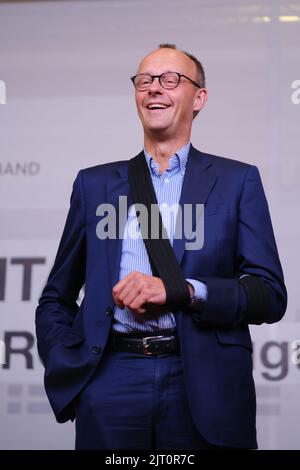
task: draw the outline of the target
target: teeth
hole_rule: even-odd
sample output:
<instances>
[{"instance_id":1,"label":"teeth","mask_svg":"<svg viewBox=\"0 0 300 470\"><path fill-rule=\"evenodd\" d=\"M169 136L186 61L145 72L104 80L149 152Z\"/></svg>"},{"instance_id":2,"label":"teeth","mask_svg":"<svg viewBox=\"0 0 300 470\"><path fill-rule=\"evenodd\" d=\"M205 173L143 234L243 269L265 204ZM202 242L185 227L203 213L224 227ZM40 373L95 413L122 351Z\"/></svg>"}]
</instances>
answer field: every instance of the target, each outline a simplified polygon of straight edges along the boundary
<instances>
[{"instance_id":1,"label":"teeth","mask_svg":"<svg viewBox=\"0 0 300 470\"><path fill-rule=\"evenodd\" d=\"M162 109L166 109L168 106L164 104L156 103L158 104L151 104L147 107L150 109L154 109L158 108Z\"/></svg>"}]
</instances>

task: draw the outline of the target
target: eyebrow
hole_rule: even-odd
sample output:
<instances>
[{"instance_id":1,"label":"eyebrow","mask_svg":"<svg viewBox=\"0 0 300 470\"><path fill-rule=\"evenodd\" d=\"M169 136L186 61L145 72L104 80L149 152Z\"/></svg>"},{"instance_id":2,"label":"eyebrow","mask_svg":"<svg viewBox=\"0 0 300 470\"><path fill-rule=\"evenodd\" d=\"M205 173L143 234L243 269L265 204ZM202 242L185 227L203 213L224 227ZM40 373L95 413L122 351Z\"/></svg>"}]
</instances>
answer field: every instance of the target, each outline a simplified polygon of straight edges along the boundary
<instances>
[{"instance_id":1,"label":"eyebrow","mask_svg":"<svg viewBox=\"0 0 300 470\"><path fill-rule=\"evenodd\" d=\"M183 72L179 72L176 70L177 71L173 70L168 70L164 71L158 74L152 73L148 71L142 72L137 72L137 74L141 74L156 75L160 75L164 73L174 72L178 73L182 73Z\"/></svg>"}]
</instances>

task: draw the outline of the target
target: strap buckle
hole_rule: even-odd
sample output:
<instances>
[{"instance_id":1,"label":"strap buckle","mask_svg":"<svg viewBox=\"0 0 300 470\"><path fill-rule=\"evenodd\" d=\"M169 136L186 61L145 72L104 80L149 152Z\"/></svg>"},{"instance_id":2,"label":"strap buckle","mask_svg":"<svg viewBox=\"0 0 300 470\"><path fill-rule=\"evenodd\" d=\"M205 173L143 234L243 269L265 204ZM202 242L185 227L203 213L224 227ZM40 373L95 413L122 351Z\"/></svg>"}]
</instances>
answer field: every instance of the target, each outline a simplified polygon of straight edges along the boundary
<instances>
[{"instance_id":1,"label":"strap buckle","mask_svg":"<svg viewBox=\"0 0 300 470\"><path fill-rule=\"evenodd\" d=\"M155 355L155 353L149 351L149 347L151 343L151 341L149 344L149 340L154 339L160 339L164 337L164 336L160 335L162 336L154 336L144 337L142 338L143 342L143 351L144 355L148 356L153 355Z\"/></svg>"}]
</instances>

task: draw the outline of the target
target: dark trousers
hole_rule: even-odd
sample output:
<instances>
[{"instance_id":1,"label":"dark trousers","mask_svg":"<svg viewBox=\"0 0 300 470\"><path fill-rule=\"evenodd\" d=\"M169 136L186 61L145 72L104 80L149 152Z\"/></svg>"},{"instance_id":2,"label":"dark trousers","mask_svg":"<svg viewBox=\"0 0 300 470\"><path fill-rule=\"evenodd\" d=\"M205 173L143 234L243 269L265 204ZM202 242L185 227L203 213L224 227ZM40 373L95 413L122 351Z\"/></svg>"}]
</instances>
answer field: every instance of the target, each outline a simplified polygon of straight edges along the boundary
<instances>
[{"instance_id":1,"label":"dark trousers","mask_svg":"<svg viewBox=\"0 0 300 470\"><path fill-rule=\"evenodd\" d=\"M76 449L131 450L138 450L217 449L209 444L198 433L191 417L184 386L182 364L180 355L144 356L137 353L109 350L105 352L96 374L81 393L77 403L76 416Z\"/></svg>"}]
</instances>

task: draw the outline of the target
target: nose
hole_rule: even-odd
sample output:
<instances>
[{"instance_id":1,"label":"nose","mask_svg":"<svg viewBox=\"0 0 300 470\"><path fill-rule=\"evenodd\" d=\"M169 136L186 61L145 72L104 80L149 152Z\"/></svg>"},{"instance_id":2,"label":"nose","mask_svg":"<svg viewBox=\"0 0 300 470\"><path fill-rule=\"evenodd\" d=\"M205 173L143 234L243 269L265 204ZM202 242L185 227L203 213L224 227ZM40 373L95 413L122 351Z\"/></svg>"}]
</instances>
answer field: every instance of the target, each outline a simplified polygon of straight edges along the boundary
<instances>
[{"instance_id":1,"label":"nose","mask_svg":"<svg viewBox=\"0 0 300 470\"><path fill-rule=\"evenodd\" d=\"M155 77L152 82L148 89L148 93L150 94L157 93L162 93L163 89L160 84L159 81L158 77Z\"/></svg>"}]
</instances>

